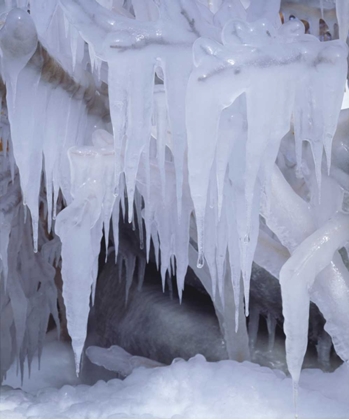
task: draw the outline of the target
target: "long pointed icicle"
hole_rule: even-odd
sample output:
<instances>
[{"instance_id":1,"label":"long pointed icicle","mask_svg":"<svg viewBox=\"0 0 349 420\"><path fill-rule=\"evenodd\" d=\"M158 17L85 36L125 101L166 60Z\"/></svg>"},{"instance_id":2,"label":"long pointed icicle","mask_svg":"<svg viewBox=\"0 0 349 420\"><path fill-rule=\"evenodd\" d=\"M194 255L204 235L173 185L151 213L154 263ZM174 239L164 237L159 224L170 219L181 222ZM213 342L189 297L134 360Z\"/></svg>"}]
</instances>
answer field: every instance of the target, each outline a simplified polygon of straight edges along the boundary
<instances>
[{"instance_id":1,"label":"long pointed icicle","mask_svg":"<svg viewBox=\"0 0 349 420\"><path fill-rule=\"evenodd\" d=\"M86 146L82 148L73 148L69 150L72 178L72 193L73 199L72 203L57 215L56 230L62 241L62 261L63 295L66 308L69 334L72 338L72 344L75 356L76 371L79 375L81 357L86 335L90 293L97 276L97 264L102 234L102 222L105 217L103 213L104 209L110 217L111 209L108 194L112 191L109 184L104 181L114 179L114 160L109 158L114 152L108 143L104 144L105 148L101 148L102 137L98 134L95 138L95 146Z\"/></svg>"}]
</instances>

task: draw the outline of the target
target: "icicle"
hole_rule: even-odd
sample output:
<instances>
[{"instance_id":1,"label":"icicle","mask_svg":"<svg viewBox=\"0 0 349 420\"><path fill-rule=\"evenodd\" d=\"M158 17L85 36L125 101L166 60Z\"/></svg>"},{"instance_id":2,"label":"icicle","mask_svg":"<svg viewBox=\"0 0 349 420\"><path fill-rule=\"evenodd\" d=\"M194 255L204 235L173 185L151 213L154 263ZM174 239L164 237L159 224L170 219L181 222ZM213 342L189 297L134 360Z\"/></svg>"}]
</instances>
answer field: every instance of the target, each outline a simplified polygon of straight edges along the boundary
<instances>
[{"instance_id":1,"label":"icicle","mask_svg":"<svg viewBox=\"0 0 349 420\"><path fill-rule=\"evenodd\" d=\"M117 263L119 244L119 224L120 202L120 198L118 197L115 201L112 214L112 218L113 236L114 243L115 259L115 263Z\"/></svg>"},{"instance_id":2,"label":"icicle","mask_svg":"<svg viewBox=\"0 0 349 420\"><path fill-rule=\"evenodd\" d=\"M276 324L276 320L270 312L269 312L267 316L267 320L268 338L268 351L271 352L272 352L274 347L275 341L275 334Z\"/></svg>"},{"instance_id":3,"label":"icicle","mask_svg":"<svg viewBox=\"0 0 349 420\"><path fill-rule=\"evenodd\" d=\"M203 250L205 257L206 262L209 269L210 274L212 283L212 300L214 301L216 297L217 285L217 277L216 256L217 230L217 220L216 207L212 207L207 204L206 208L205 221L205 235L203 244L204 246ZM211 193L214 197L215 187L214 182L212 182ZM198 264L198 268L201 268Z\"/></svg>"},{"instance_id":4,"label":"icicle","mask_svg":"<svg viewBox=\"0 0 349 420\"><path fill-rule=\"evenodd\" d=\"M339 26L339 38L344 42L348 41L347 40L349 28L349 5L348 1L344 0L336 0L336 13Z\"/></svg>"},{"instance_id":5,"label":"icicle","mask_svg":"<svg viewBox=\"0 0 349 420\"><path fill-rule=\"evenodd\" d=\"M249 317L248 331L249 333L250 345L252 352L255 348L258 334L259 324L260 313L258 308L254 306L251 310Z\"/></svg>"},{"instance_id":6,"label":"icicle","mask_svg":"<svg viewBox=\"0 0 349 420\"><path fill-rule=\"evenodd\" d=\"M125 222L126 213L125 198L125 183L124 176L120 176L119 183L119 188L118 188L120 200L122 213L123 219L124 224Z\"/></svg>"},{"instance_id":7,"label":"icicle","mask_svg":"<svg viewBox=\"0 0 349 420\"><path fill-rule=\"evenodd\" d=\"M324 11L323 4L323 0L319 0L320 2L321 17L323 20L324 18Z\"/></svg>"},{"instance_id":8,"label":"icicle","mask_svg":"<svg viewBox=\"0 0 349 420\"><path fill-rule=\"evenodd\" d=\"M144 284L146 265L146 260L143 258L138 258L137 262L138 262L137 270L138 272L138 283L137 290L140 291L142 290L143 282Z\"/></svg>"},{"instance_id":9,"label":"icicle","mask_svg":"<svg viewBox=\"0 0 349 420\"><path fill-rule=\"evenodd\" d=\"M56 230L62 241L62 261L63 295L66 307L69 333L71 337L75 356L76 372L79 373L81 355L86 335L87 321L89 309L89 298L92 286L97 276L97 264L102 232L103 209L106 205L110 209L107 199L113 192L110 182L105 183L105 179L115 179L110 174L114 167L113 160L109 160L112 150L107 148L89 147L79 148L75 147L69 150L72 176L72 190L73 202L58 215L56 223Z\"/></svg>"},{"instance_id":10,"label":"icicle","mask_svg":"<svg viewBox=\"0 0 349 420\"><path fill-rule=\"evenodd\" d=\"M222 214L217 226L216 256L217 278L218 288L222 301L224 301L224 290L225 274L226 276L225 269L225 265L227 256L228 238L227 222L226 217L227 219L226 212L226 206L224 206Z\"/></svg>"},{"instance_id":11,"label":"icicle","mask_svg":"<svg viewBox=\"0 0 349 420\"><path fill-rule=\"evenodd\" d=\"M125 294L125 305L127 305L128 301L129 291L131 287L133 281L134 271L135 271L136 259L135 255L131 254L128 254L126 258L126 273Z\"/></svg>"},{"instance_id":12,"label":"icicle","mask_svg":"<svg viewBox=\"0 0 349 420\"><path fill-rule=\"evenodd\" d=\"M218 200L218 217L220 218L222 209L223 195L223 191L227 167L230 157L232 149L233 150L235 142L241 139L243 124L243 119L239 109L239 102L237 101L223 111L220 118L219 134L217 142L216 157Z\"/></svg>"},{"instance_id":13,"label":"icicle","mask_svg":"<svg viewBox=\"0 0 349 420\"><path fill-rule=\"evenodd\" d=\"M143 71L140 77L136 69L139 64L139 57L131 66L134 70L130 72L130 61L128 60L123 63L119 60L115 62L115 65L109 67L109 84L114 87L110 90L111 112L114 128L114 136L116 149L120 148L119 141L123 137L120 132L116 128L119 123L119 105L117 105L118 113L115 112L116 108L113 104L118 103L123 96L129 105L129 120L127 136L128 140L125 152L124 163L123 169L125 173L128 198L128 219L130 223L133 218L133 202L135 190L135 184L139 161L142 148L147 144L150 136L151 127L152 99L152 93L153 89L152 82L154 78L154 65L145 63L142 66ZM149 101L148 104L144 103L145 98ZM119 69L116 75L116 67ZM127 86L128 91L124 92ZM118 93L121 92L121 98Z\"/></svg>"},{"instance_id":14,"label":"icicle","mask_svg":"<svg viewBox=\"0 0 349 420\"><path fill-rule=\"evenodd\" d=\"M152 240L154 247L155 257L157 270L159 270L159 252L160 246L158 236L156 229L152 229ZM153 228L153 225L152 226Z\"/></svg>"},{"instance_id":15,"label":"icicle","mask_svg":"<svg viewBox=\"0 0 349 420\"><path fill-rule=\"evenodd\" d=\"M105 130L100 129L95 131L92 135L92 141L95 146L100 148L105 151L104 156L105 161L108 160L106 164L104 182L105 190L105 194L103 200L103 222L105 239L105 243L106 251L108 250L109 241L109 237L110 219L111 219L116 198L113 192L114 188L115 177L114 168L114 150L112 149L113 145L113 136ZM107 259L108 252L106 252L106 257ZM109 148L109 154L107 151Z\"/></svg>"},{"instance_id":16,"label":"icicle","mask_svg":"<svg viewBox=\"0 0 349 420\"><path fill-rule=\"evenodd\" d=\"M236 227L236 214L232 212L228 220L228 245L231 279L233 288L235 308L235 332L237 332L239 323L240 301L240 288L241 278L240 259L239 244L238 235Z\"/></svg>"},{"instance_id":17,"label":"icicle","mask_svg":"<svg viewBox=\"0 0 349 420\"><path fill-rule=\"evenodd\" d=\"M13 9L8 13L5 24L0 31L0 44L4 61L3 61L6 73L6 77L10 83L11 88L7 88L12 99L11 103L13 109L15 106L15 102L17 86L17 80L18 76L34 53L37 46L37 34L35 26L29 14L20 9Z\"/></svg>"},{"instance_id":18,"label":"icicle","mask_svg":"<svg viewBox=\"0 0 349 420\"><path fill-rule=\"evenodd\" d=\"M321 177L322 153L324 147L325 147L328 169L331 165L331 151L332 141L336 128L343 97L345 81L347 70L346 58L347 50L338 40L325 43L314 43L311 50L308 48L310 60L309 64L316 60L316 66L311 66L305 75L299 82L297 86L294 114L294 125L296 146L297 164L300 169L301 163L302 141L307 139L311 144L318 182L320 191ZM326 84L322 82L326 79Z\"/></svg>"},{"instance_id":19,"label":"icicle","mask_svg":"<svg viewBox=\"0 0 349 420\"><path fill-rule=\"evenodd\" d=\"M154 108L154 114L156 126L157 156L157 160L160 172L163 199L165 199L166 180L165 175L165 151L167 136L167 114L164 89L162 85L155 85L154 101L155 99Z\"/></svg>"},{"instance_id":20,"label":"icicle","mask_svg":"<svg viewBox=\"0 0 349 420\"><path fill-rule=\"evenodd\" d=\"M56 201L58 186L54 184L54 180L57 176L56 174L60 149L60 143L56 140L59 138L63 138L65 130L66 107L68 100L64 91L58 88L52 91L47 106L47 117L45 120L45 129L43 137L43 147L45 171L46 191L48 210L48 230L51 231L52 220L53 216L53 205ZM54 196L54 190L56 190L55 197Z\"/></svg>"},{"instance_id":21,"label":"icicle","mask_svg":"<svg viewBox=\"0 0 349 420\"><path fill-rule=\"evenodd\" d=\"M138 191L136 189L135 200L136 215L139 234L140 244L140 248L143 249L144 247L143 228L142 209L142 197Z\"/></svg>"},{"instance_id":22,"label":"icicle","mask_svg":"<svg viewBox=\"0 0 349 420\"><path fill-rule=\"evenodd\" d=\"M58 0L36 0L30 2L30 16L32 17L39 35L41 37L47 36L47 32L49 27L51 23L57 6ZM67 31L65 36L68 36ZM67 27L67 25L64 26Z\"/></svg>"}]
</instances>

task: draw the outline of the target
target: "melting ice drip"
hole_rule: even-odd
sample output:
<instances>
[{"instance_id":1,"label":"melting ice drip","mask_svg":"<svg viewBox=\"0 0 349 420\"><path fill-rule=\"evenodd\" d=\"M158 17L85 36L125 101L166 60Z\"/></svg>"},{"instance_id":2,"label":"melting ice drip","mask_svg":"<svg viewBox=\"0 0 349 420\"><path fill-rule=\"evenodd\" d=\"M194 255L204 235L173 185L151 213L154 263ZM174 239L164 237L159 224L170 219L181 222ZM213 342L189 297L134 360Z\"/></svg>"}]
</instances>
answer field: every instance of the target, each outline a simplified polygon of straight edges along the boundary
<instances>
[{"instance_id":1,"label":"melting ice drip","mask_svg":"<svg viewBox=\"0 0 349 420\"><path fill-rule=\"evenodd\" d=\"M249 281L256 248L263 242L259 233L259 213L263 214L268 226L292 255L280 271L288 364L293 380L298 383L307 337L307 310L310 298L315 301L327 320L326 327L341 358L349 361L348 273L335 251L348 241L348 216L336 208L318 223L312 219L307 202L294 192L275 163L280 153L280 145L292 128L294 132L297 175L304 176L303 140L310 144L314 165L309 188L319 202L330 191L322 173L324 149L330 174L332 141L336 130L347 73L347 48L344 43L349 25L348 7L346 1L336 0L341 41L321 42L313 35L305 35L304 25L297 19L281 24L279 17L280 1L254 0L246 10L239 0L209 2L194 0L134 0L128 2L84 0L36 0L31 6L31 15L20 9L7 10L6 22L0 33L2 76L6 84L8 113L14 158L19 169L23 202L29 207L33 224L34 249L38 249L38 202L42 168L45 174L49 230L56 215L56 203L61 189L67 207L58 214L55 229L62 242L63 293L78 371L86 333L90 294L94 295L100 242L103 228L107 242L111 217L117 252L119 205L124 209L124 187L127 193L129 223L136 218L139 226L144 222L146 230L145 246L148 258L152 240L164 283L167 273L176 273L180 297L190 256L189 240L197 237L198 267L208 266L211 298L224 310L227 274L233 288L236 329L240 310L240 280L242 275L246 315L249 307ZM336 288L326 275L347 293L337 299ZM196 230L190 230L191 214L195 214ZM126 263L133 274L134 260Z\"/></svg>"}]
</instances>

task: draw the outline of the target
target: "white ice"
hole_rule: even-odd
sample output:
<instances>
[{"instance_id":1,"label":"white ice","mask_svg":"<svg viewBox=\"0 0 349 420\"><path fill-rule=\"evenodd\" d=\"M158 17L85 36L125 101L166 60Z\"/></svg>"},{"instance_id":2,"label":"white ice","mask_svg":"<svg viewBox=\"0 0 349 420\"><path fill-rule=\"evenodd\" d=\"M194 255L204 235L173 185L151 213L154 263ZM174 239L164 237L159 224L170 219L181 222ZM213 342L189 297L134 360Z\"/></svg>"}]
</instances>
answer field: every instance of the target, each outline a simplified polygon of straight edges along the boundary
<instances>
[{"instance_id":1,"label":"white ice","mask_svg":"<svg viewBox=\"0 0 349 420\"><path fill-rule=\"evenodd\" d=\"M343 95L346 88L349 14L348 0L343 0L304 8L304 20L309 20L310 34L305 34L299 2L220 0L127 0L35 0L4 3L0 35L3 119L10 125L2 129L0 143L9 181L1 184L0 209L0 286L5 293L0 309L7 317L4 329L6 367L16 354L22 374L26 357L30 368L35 350L40 350L50 312L58 321L54 277L62 256L63 294L78 374L85 340L89 310L94 301L101 239L104 231L107 247L111 220L117 261L126 267L126 302L137 260L141 284L146 261L131 252L117 256L119 216L140 229L140 241L148 260L152 243L164 287L167 277L175 274L181 301L188 265L195 269L212 299L231 357L248 359L247 336L243 309L248 316L251 267L253 260L280 279L283 295L288 366L297 384L305 349L309 300L314 300L326 319L325 329L330 335L339 356L347 363L349 347L348 272L337 250L348 243L346 196L348 192L348 116ZM339 24L339 40L319 42L319 15L328 20L331 32ZM188 363L189 368L212 369L199 358ZM275 319L268 318L272 346ZM182 361L164 371L175 371ZM280 6L286 23L281 25ZM250 315L258 320L258 311Z\"/></svg>"}]
</instances>

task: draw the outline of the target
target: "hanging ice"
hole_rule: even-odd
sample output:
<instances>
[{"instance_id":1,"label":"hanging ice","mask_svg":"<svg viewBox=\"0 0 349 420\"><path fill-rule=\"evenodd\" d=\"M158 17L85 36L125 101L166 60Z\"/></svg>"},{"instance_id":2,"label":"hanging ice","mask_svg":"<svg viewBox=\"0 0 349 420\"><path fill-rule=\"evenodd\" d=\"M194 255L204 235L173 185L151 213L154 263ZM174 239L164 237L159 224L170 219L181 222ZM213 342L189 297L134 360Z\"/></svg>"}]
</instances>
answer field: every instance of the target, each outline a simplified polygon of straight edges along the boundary
<instances>
[{"instance_id":1,"label":"hanging ice","mask_svg":"<svg viewBox=\"0 0 349 420\"><path fill-rule=\"evenodd\" d=\"M280 1L252 0L248 8L238 0L127 0L39 0L18 2L24 9L12 9L12 1L3 6L5 24L0 31L2 99L0 150L5 158L11 182L0 182L0 288L7 293L0 303L0 312L11 318L5 325L6 365L11 351L17 354L22 368L26 356L29 364L36 348L40 351L48 313L55 314L54 269L62 253L63 291L78 373L90 304L94 302L98 258L103 229L107 248L111 217L116 258L121 272L126 267L126 299L136 272L140 287L152 242L164 285L174 273L181 300L188 263L194 269L212 298L230 358L245 360L249 353L243 309L248 313L250 272L253 260L279 278L282 282L289 368L297 383L304 347L308 299L316 303L326 319L326 328L341 359L349 360L348 273L336 249L346 241L347 216L334 214L347 206L342 190L348 191L345 135L332 146L345 85L348 21L346 1L337 0L337 21L334 9L321 8L303 19L307 32L301 20L292 18L303 8L282 2L283 15L279 15ZM120 205L122 217L127 215L135 230L138 226L140 246L145 248L144 256L127 247L118 254ZM338 22L341 41L319 42L319 15L334 29ZM252 310L250 329L252 346L256 337L259 313ZM274 339L275 318L268 316L271 349ZM24 202L29 209L26 222L20 202L19 178ZM23 282L18 263L29 272L29 283ZM290 298L298 291L303 307ZM32 233L37 256L30 250ZM10 129L2 126L8 112ZM298 322L302 337L294 336ZM295 276L299 290L289 283ZM329 241L320 244L325 231ZM15 338L16 346L13 350L10 338ZM36 275L45 277L39 285ZM340 125L347 117L342 111ZM62 251L55 231L62 241ZM239 292L243 283L244 296Z\"/></svg>"},{"instance_id":2,"label":"hanging ice","mask_svg":"<svg viewBox=\"0 0 349 420\"><path fill-rule=\"evenodd\" d=\"M176 169L176 178L178 211L180 216L184 166L184 156L186 149L185 106L186 86L192 66L191 47L196 38L203 34L217 37L217 32L214 26L205 21L201 15L199 5L193 0L176 2L165 0L159 4L159 19L154 22L135 21L116 14L109 13L93 0L81 1L61 0L61 4L71 22L78 28L83 38L92 45L98 57L108 62L109 68L110 104L114 135L115 150L124 151L124 161L116 164L125 172L128 196L130 204L129 221L131 221L136 176L142 149L149 149L152 109L153 85L156 67L160 66L164 71L164 82L167 98L167 104L173 140L173 152ZM141 64L142 70L140 75L136 68Z\"/></svg>"},{"instance_id":3,"label":"hanging ice","mask_svg":"<svg viewBox=\"0 0 349 420\"><path fill-rule=\"evenodd\" d=\"M85 340L90 301L90 296L94 291L98 267L98 257L100 249L100 243L102 236L102 225L107 216L108 225L115 199L110 182L114 180L114 150L108 142L108 136L102 132L97 132L94 137L94 146L76 147L69 149L69 155L72 177L72 190L73 202L57 216L56 225L56 231L62 242L62 275L64 279L63 290L63 296L67 312L68 330L71 337L75 356L76 370L78 375L80 367L80 359Z\"/></svg>"},{"instance_id":4,"label":"hanging ice","mask_svg":"<svg viewBox=\"0 0 349 420\"><path fill-rule=\"evenodd\" d=\"M254 251L251 240L259 224L252 221L259 215L252 216L252 209L259 205L252 202L256 198L255 189L259 181L265 195L270 183L270 176L278 151L281 139L289 130L291 117L294 105L298 115L309 115L308 108L317 97L325 97L327 85L320 87L314 78L310 81L305 75L309 74L314 67L324 65L331 73L329 83L336 83L331 89L330 98L336 102L332 116L322 118L322 123L315 126L309 124L310 135L323 140L318 143L323 147L331 142L340 106L341 90L345 76L345 66L346 48L340 43L333 42L325 45L308 35L302 35L304 28L300 22L289 22L281 27L278 32L267 21L259 21L249 24L242 21L232 21L227 23L222 32L223 45L211 40L201 38L194 43L194 62L196 67L191 74L188 86L187 102L188 154L189 180L195 211L198 230L199 265L203 266L204 250L205 212L211 172L215 159L221 114L223 110L231 105L242 93L246 93L246 107L248 126L248 136L243 157L247 163L242 178L242 187L244 191L245 209L242 218L237 218L241 252L240 256L242 273L245 281L245 299L248 299L249 268L252 262ZM303 81L308 84L309 92L313 92L313 97L298 99L295 106L296 91ZM297 142L310 138L302 132ZM313 131L315 127L320 129L319 137ZM319 115L314 109L310 115ZM222 200L218 196L218 204ZM299 131L298 124L295 129Z\"/></svg>"}]
</instances>

